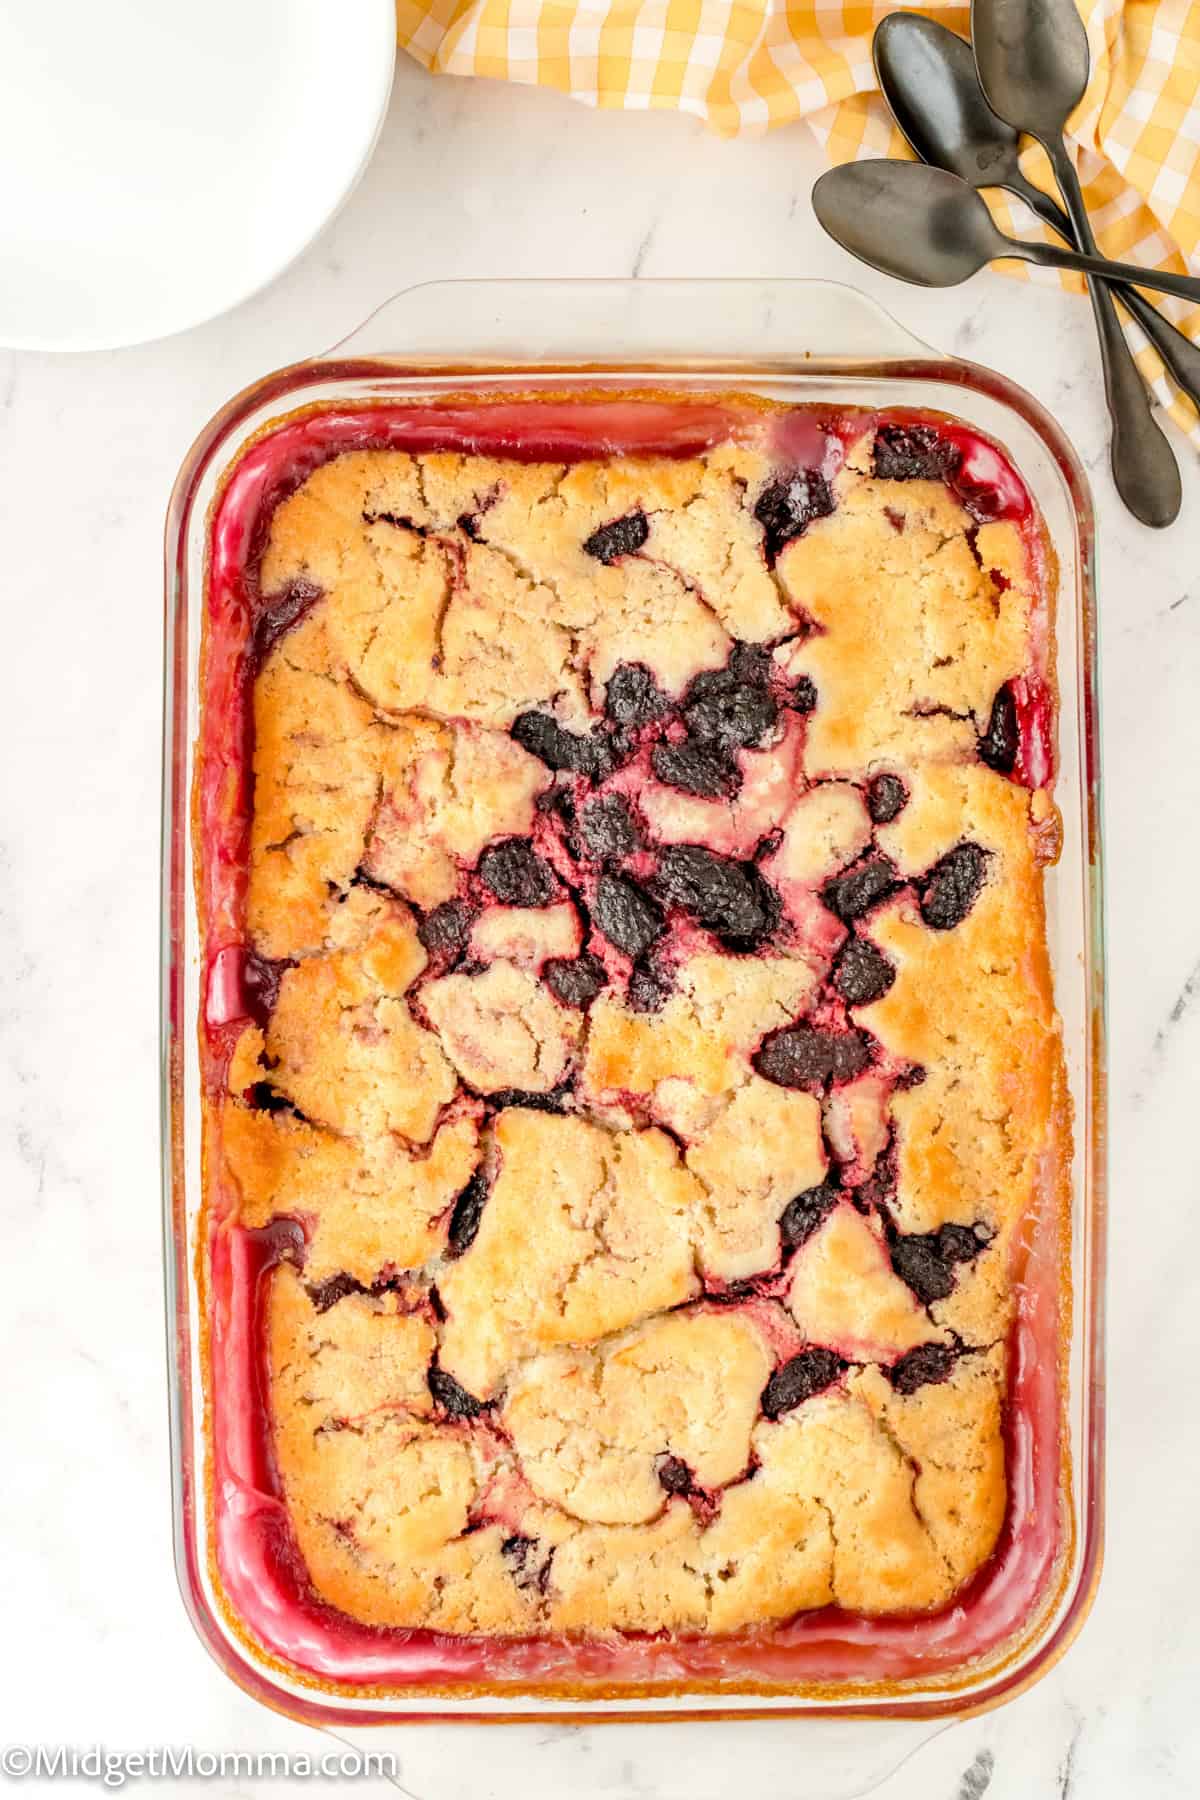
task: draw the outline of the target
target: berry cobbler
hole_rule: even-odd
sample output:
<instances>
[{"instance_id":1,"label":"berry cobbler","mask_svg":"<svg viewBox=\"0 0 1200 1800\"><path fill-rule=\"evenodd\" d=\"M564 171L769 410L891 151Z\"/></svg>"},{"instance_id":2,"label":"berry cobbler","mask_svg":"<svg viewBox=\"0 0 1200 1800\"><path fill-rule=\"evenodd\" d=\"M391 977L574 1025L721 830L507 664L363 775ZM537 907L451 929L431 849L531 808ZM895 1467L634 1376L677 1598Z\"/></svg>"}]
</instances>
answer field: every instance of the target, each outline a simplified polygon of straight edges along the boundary
<instances>
[{"instance_id":1,"label":"berry cobbler","mask_svg":"<svg viewBox=\"0 0 1200 1800\"><path fill-rule=\"evenodd\" d=\"M536 1646L635 1646L641 1676L665 1648L677 1678L695 1644L786 1645L816 1616L913 1636L984 1586L1029 1506L1014 1345L1031 1217L1058 1203L1068 1130L1043 907L1042 866L1054 856L1051 558L1022 482L998 449L940 416L630 398L616 402L390 408L304 418L240 492L236 472L214 516L199 792L206 986L207 1221L220 1545L229 1566L256 1529L270 1538L262 1563L319 1632L364 1645L425 1644L431 1671L454 1640Z\"/></svg>"}]
</instances>

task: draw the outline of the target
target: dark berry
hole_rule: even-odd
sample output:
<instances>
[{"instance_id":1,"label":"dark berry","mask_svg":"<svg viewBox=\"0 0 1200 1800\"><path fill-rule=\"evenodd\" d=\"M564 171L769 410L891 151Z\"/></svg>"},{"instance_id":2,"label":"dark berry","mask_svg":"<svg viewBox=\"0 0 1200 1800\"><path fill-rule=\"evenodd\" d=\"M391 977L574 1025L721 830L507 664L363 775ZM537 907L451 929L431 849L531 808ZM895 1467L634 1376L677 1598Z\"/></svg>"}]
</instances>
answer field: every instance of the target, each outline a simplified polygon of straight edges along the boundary
<instances>
[{"instance_id":1,"label":"dark berry","mask_svg":"<svg viewBox=\"0 0 1200 1800\"><path fill-rule=\"evenodd\" d=\"M864 1214L883 1208L894 1198L897 1185L897 1168L894 1144L890 1142L877 1157L870 1174L852 1193L854 1204Z\"/></svg>"},{"instance_id":2,"label":"dark berry","mask_svg":"<svg viewBox=\"0 0 1200 1800\"><path fill-rule=\"evenodd\" d=\"M576 958L558 958L548 960L544 968L544 978L556 998L565 1005L579 1009L585 1008L606 985L607 976L603 963L593 955L586 953Z\"/></svg>"},{"instance_id":3,"label":"dark berry","mask_svg":"<svg viewBox=\"0 0 1200 1800\"><path fill-rule=\"evenodd\" d=\"M295 626L324 592L319 586L303 578L297 578L280 591L266 598L263 606L254 623L250 652L252 665L256 669L260 668L278 640Z\"/></svg>"},{"instance_id":4,"label":"dark berry","mask_svg":"<svg viewBox=\"0 0 1200 1800\"><path fill-rule=\"evenodd\" d=\"M555 1088L542 1092L512 1088L498 1090L486 1096L489 1105L496 1111L514 1107L554 1114L561 1114L570 1110L573 1093L571 1081L564 1081Z\"/></svg>"},{"instance_id":5,"label":"dark berry","mask_svg":"<svg viewBox=\"0 0 1200 1800\"><path fill-rule=\"evenodd\" d=\"M435 1364L430 1367L427 1373L427 1385L436 1404L452 1419L472 1419L481 1415L486 1409L486 1403L479 1401L466 1390L451 1376Z\"/></svg>"},{"instance_id":6,"label":"dark berry","mask_svg":"<svg viewBox=\"0 0 1200 1800\"><path fill-rule=\"evenodd\" d=\"M839 1201L840 1193L835 1180L828 1178L819 1185L794 1196L785 1209L780 1219L780 1230L785 1247L794 1249L806 1242L818 1229Z\"/></svg>"},{"instance_id":7,"label":"dark berry","mask_svg":"<svg viewBox=\"0 0 1200 1800\"><path fill-rule=\"evenodd\" d=\"M584 541L583 548L586 554L606 564L611 564L622 557L636 554L645 544L649 535L649 523L644 513L639 509L600 527Z\"/></svg>"},{"instance_id":8,"label":"dark berry","mask_svg":"<svg viewBox=\"0 0 1200 1800\"><path fill-rule=\"evenodd\" d=\"M956 473L963 460L959 449L929 425L884 424L877 428L874 446L874 473L877 478L889 480L931 479L947 480Z\"/></svg>"},{"instance_id":9,"label":"dark berry","mask_svg":"<svg viewBox=\"0 0 1200 1800\"><path fill-rule=\"evenodd\" d=\"M684 792L704 798L732 798L740 789L742 777L737 765L717 747L702 744L690 738L680 743L661 742L654 746L651 759L654 773L659 780Z\"/></svg>"},{"instance_id":10,"label":"dark berry","mask_svg":"<svg viewBox=\"0 0 1200 1800\"><path fill-rule=\"evenodd\" d=\"M696 740L717 745L723 748L750 747L760 744L777 722L778 708L770 692L764 688L747 684L735 684L717 692L709 692L685 701L684 716L690 736Z\"/></svg>"},{"instance_id":11,"label":"dark berry","mask_svg":"<svg viewBox=\"0 0 1200 1800\"><path fill-rule=\"evenodd\" d=\"M975 843L965 842L954 847L931 868L918 884L921 917L932 929L949 930L960 924L970 913L984 881L986 870L986 852Z\"/></svg>"},{"instance_id":12,"label":"dark berry","mask_svg":"<svg viewBox=\"0 0 1200 1800\"><path fill-rule=\"evenodd\" d=\"M249 1014L260 1027L265 1027L278 999L282 979L287 970L295 965L289 961L268 959L250 951L245 958L242 974L242 984Z\"/></svg>"},{"instance_id":13,"label":"dark berry","mask_svg":"<svg viewBox=\"0 0 1200 1800\"><path fill-rule=\"evenodd\" d=\"M418 935L420 942L430 956L438 959L450 960L459 955L466 945L472 922L472 912L467 904L459 900L449 900L432 909L418 925Z\"/></svg>"},{"instance_id":14,"label":"dark berry","mask_svg":"<svg viewBox=\"0 0 1200 1800\"><path fill-rule=\"evenodd\" d=\"M844 923L848 924L864 916L875 906L895 891L899 885L895 866L886 856L868 855L837 875L827 880L821 890L821 897L825 905Z\"/></svg>"},{"instance_id":15,"label":"dark berry","mask_svg":"<svg viewBox=\"0 0 1200 1800\"><path fill-rule=\"evenodd\" d=\"M641 846L637 826L626 802L619 794L607 794L593 800L584 806L579 815L579 831L588 854L598 861L619 860L632 854Z\"/></svg>"},{"instance_id":16,"label":"dark berry","mask_svg":"<svg viewBox=\"0 0 1200 1800\"><path fill-rule=\"evenodd\" d=\"M679 906L701 925L718 935L728 947L741 951L757 947L776 926L780 915L779 897L752 863L731 861L699 845L682 844L666 847L659 856L655 880L657 893L669 904Z\"/></svg>"},{"instance_id":17,"label":"dark berry","mask_svg":"<svg viewBox=\"0 0 1200 1800\"><path fill-rule=\"evenodd\" d=\"M951 1267L940 1254L936 1236L932 1234L913 1234L898 1237L891 1247L891 1262L895 1271L924 1305L946 1299L954 1290L954 1277Z\"/></svg>"},{"instance_id":18,"label":"dark berry","mask_svg":"<svg viewBox=\"0 0 1200 1800\"><path fill-rule=\"evenodd\" d=\"M515 719L510 729L510 736L524 749L553 770L581 772L580 763L585 753L583 749L586 740L566 730L548 712L530 711L521 714Z\"/></svg>"},{"instance_id":19,"label":"dark berry","mask_svg":"<svg viewBox=\"0 0 1200 1800\"><path fill-rule=\"evenodd\" d=\"M629 977L627 992L627 1004L631 1010L644 1013L659 1011L670 995L672 984L669 974L657 965L651 957L636 961Z\"/></svg>"},{"instance_id":20,"label":"dark berry","mask_svg":"<svg viewBox=\"0 0 1200 1800\"><path fill-rule=\"evenodd\" d=\"M992 1234L988 1227L981 1222L968 1226L948 1221L940 1227L937 1236L939 1253L948 1263L970 1262L991 1242Z\"/></svg>"},{"instance_id":21,"label":"dark berry","mask_svg":"<svg viewBox=\"0 0 1200 1800\"><path fill-rule=\"evenodd\" d=\"M640 663L623 663L616 668L606 685L605 710L608 717L619 724L633 726L645 724L664 716L671 710L671 702L657 685L649 668Z\"/></svg>"},{"instance_id":22,"label":"dark berry","mask_svg":"<svg viewBox=\"0 0 1200 1800\"><path fill-rule=\"evenodd\" d=\"M916 1347L898 1359L886 1372L894 1389L901 1394L910 1395L924 1385L944 1382L951 1374L956 1358L956 1352L952 1347L936 1343L928 1343Z\"/></svg>"},{"instance_id":23,"label":"dark berry","mask_svg":"<svg viewBox=\"0 0 1200 1800\"><path fill-rule=\"evenodd\" d=\"M543 814L558 817L569 827L574 825L576 812L572 791L569 787L552 784L549 788L537 795L534 801L535 810Z\"/></svg>"},{"instance_id":24,"label":"dark berry","mask_svg":"<svg viewBox=\"0 0 1200 1800\"><path fill-rule=\"evenodd\" d=\"M477 1234L489 1193L488 1183L483 1168L478 1168L456 1198L448 1233L448 1254L452 1257L461 1256L472 1244Z\"/></svg>"},{"instance_id":25,"label":"dark berry","mask_svg":"<svg viewBox=\"0 0 1200 1800\"><path fill-rule=\"evenodd\" d=\"M542 1557L539 1541L527 1536L515 1534L505 1539L500 1546L500 1551L515 1584L520 1589L544 1594L548 1586L553 1549Z\"/></svg>"},{"instance_id":26,"label":"dark berry","mask_svg":"<svg viewBox=\"0 0 1200 1800\"><path fill-rule=\"evenodd\" d=\"M870 1060L869 1046L863 1034L854 1031L836 1032L800 1024L781 1031L765 1041L753 1059L755 1068L765 1079L789 1088L820 1090L830 1083L849 1080L858 1075Z\"/></svg>"},{"instance_id":27,"label":"dark berry","mask_svg":"<svg viewBox=\"0 0 1200 1800\"><path fill-rule=\"evenodd\" d=\"M1011 773L1015 765L1020 746L1020 733L1016 702L1011 688L1005 684L995 694L986 730L977 740L978 755L983 762L994 770L1006 775Z\"/></svg>"},{"instance_id":28,"label":"dark berry","mask_svg":"<svg viewBox=\"0 0 1200 1800\"><path fill-rule=\"evenodd\" d=\"M648 894L629 878L605 872L599 878L593 910L594 921L609 941L632 958L640 957L663 932L664 922L662 910Z\"/></svg>"},{"instance_id":29,"label":"dark berry","mask_svg":"<svg viewBox=\"0 0 1200 1800\"><path fill-rule=\"evenodd\" d=\"M668 1495L687 1495L691 1493L694 1485L692 1473L687 1463L678 1457L668 1455L661 1458L657 1465L657 1477L662 1488Z\"/></svg>"},{"instance_id":30,"label":"dark berry","mask_svg":"<svg viewBox=\"0 0 1200 1800\"><path fill-rule=\"evenodd\" d=\"M796 679L787 691L784 704L791 710L801 714L808 714L815 710L818 700L817 689L809 676L803 675Z\"/></svg>"},{"instance_id":31,"label":"dark berry","mask_svg":"<svg viewBox=\"0 0 1200 1800\"><path fill-rule=\"evenodd\" d=\"M884 954L868 940L853 936L846 944L833 966L833 984L848 1006L867 1005L883 997L895 982L895 970Z\"/></svg>"},{"instance_id":32,"label":"dark berry","mask_svg":"<svg viewBox=\"0 0 1200 1800\"><path fill-rule=\"evenodd\" d=\"M276 1114L285 1112L294 1113L298 1111L291 1102L266 1080L254 1083L246 1092L245 1097L252 1109L271 1114Z\"/></svg>"},{"instance_id":33,"label":"dark berry","mask_svg":"<svg viewBox=\"0 0 1200 1800\"><path fill-rule=\"evenodd\" d=\"M775 1370L763 1391L761 1402L762 1413L769 1419L776 1420L826 1388L840 1377L847 1365L835 1352L822 1347L814 1347L802 1351Z\"/></svg>"},{"instance_id":34,"label":"dark berry","mask_svg":"<svg viewBox=\"0 0 1200 1800\"><path fill-rule=\"evenodd\" d=\"M754 515L764 532L764 549L768 565L773 566L784 547L802 534L812 520L832 514L835 509L834 499L825 477L815 469L797 469L779 477L762 490L754 507Z\"/></svg>"},{"instance_id":35,"label":"dark berry","mask_svg":"<svg viewBox=\"0 0 1200 1800\"><path fill-rule=\"evenodd\" d=\"M896 775L882 772L870 781L867 791L867 807L870 818L875 824L886 824L894 820L904 808L908 800L908 792L902 780Z\"/></svg>"},{"instance_id":36,"label":"dark berry","mask_svg":"<svg viewBox=\"0 0 1200 1800\"><path fill-rule=\"evenodd\" d=\"M734 682L766 687L775 672L771 650L764 644L735 640L727 662L727 673Z\"/></svg>"},{"instance_id":37,"label":"dark berry","mask_svg":"<svg viewBox=\"0 0 1200 1800\"><path fill-rule=\"evenodd\" d=\"M509 733L518 744L553 770L581 774L592 780L601 780L628 759L629 746L619 735L597 729L586 735L574 733L562 727L547 713L534 711L518 715Z\"/></svg>"},{"instance_id":38,"label":"dark berry","mask_svg":"<svg viewBox=\"0 0 1200 1800\"><path fill-rule=\"evenodd\" d=\"M322 1282L308 1286L307 1292L317 1313L325 1312L338 1302L349 1295L368 1292L361 1282L344 1270L329 1277Z\"/></svg>"},{"instance_id":39,"label":"dark berry","mask_svg":"<svg viewBox=\"0 0 1200 1800\"><path fill-rule=\"evenodd\" d=\"M538 907L548 904L556 892L556 881L551 867L535 853L529 840L514 836L487 847L480 856L478 867L479 876L498 901L508 905Z\"/></svg>"}]
</instances>

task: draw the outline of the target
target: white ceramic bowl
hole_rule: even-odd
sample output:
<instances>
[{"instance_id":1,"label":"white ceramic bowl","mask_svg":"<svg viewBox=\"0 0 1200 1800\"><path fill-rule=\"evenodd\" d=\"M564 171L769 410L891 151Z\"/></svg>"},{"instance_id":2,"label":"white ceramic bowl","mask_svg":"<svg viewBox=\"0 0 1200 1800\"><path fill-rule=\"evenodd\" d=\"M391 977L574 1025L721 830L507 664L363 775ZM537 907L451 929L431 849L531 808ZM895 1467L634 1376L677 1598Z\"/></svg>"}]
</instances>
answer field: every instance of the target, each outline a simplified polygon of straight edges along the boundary
<instances>
[{"instance_id":1,"label":"white ceramic bowl","mask_svg":"<svg viewBox=\"0 0 1200 1800\"><path fill-rule=\"evenodd\" d=\"M390 94L395 52L394 0L23 0L0 4L0 166L6 171L0 217L0 345L49 350L92 350L144 342L197 324L234 306L273 280L304 250L351 192L374 147Z\"/></svg>"}]
</instances>

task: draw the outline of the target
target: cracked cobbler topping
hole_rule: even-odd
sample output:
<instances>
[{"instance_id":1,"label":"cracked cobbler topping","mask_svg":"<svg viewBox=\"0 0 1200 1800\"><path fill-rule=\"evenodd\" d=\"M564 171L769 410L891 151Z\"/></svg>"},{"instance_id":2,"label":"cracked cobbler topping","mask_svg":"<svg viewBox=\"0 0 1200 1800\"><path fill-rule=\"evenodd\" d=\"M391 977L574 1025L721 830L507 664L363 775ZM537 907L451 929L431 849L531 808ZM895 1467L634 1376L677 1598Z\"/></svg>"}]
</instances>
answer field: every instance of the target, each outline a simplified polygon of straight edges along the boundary
<instances>
[{"instance_id":1,"label":"cracked cobbler topping","mask_svg":"<svg viewBox=\"0 0 1200 1800\"><path fill-rule=\"evenodd\" d=\"M307 1580L321 1601L364 1624L484 1635L735 1634L835 1604L849 1613L910 1615L944 1609L994 1552L1008 1505L1005 1425L1020 1232L1055 1144L1060 1042L1050 991L1040 867L1053 840L1046 581L1024 491L1003 458L945 422L879 414L831 422L795 409L757 413L700 454L550 459L366 447L328 456L283 494L265 522L249 677L253 761L240 984L209 1152L230 1200L221 1229L284 1233L265 1280L263 1350L273 1466Z\"/></svg>"}]
</instances>

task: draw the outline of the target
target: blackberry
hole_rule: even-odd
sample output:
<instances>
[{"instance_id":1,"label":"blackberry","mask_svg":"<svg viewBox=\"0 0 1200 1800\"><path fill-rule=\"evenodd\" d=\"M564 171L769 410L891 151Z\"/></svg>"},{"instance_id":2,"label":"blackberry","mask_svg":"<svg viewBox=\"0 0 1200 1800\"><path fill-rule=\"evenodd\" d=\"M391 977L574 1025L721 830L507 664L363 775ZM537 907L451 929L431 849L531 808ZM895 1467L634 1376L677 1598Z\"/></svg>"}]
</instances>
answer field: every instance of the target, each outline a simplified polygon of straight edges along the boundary
<instances>
[{"instance_id":1,"label":"blackberry","mask_svg":"<svg viewBox=\"0 0 1200 1800\"><path fill-rule=\"evenodd\" d=\"M628 759L630 746L622 735L597 729L586 735L574 733L560 726L549 713L531 711L518 716L510 729L510 734L519 745L555 772L563 771L582 775L593 781L602 780Z\"/></svg>"},{"instance_id":2,"label":"blackberry","mask_svg":"<svg viewBox=\"0 0 1200 1800\"><path fill-rule=\"evenodd\" d=\"M985 879L987 854L981 847L971 842L965 842L956 846L939 860L918 883L920 914L925 923L933 929L948 930L960 924L971 911Z\"/></svg>"},{"instance_id":3,"label":"blackberry","mask_svg":"<svg viewBox=\"0 0 1200 1800\"><path fill-rule=\"evenodd\" d=\"M683 844L666 847L659 856L655 880L656 892L669 904L678 905L705 928L715 933L730 949L747 950L757 947L777 925L781 909L778 896L752 862L736 862L698 845Z\"/></svg>"},{"instance_id":4,"label":"blackberry","mask_svg":"<svg viewBox=\"0 0 1200 1800\"><path fill-rule=\"evenodd\" d=\"M784 703L790 710L806 715L815 710L818 702L818 695L815 685L809 676L803 675L795 680L788 689Z\"/></svg>"},{"instance_id":5,"label":"blackberry","mask_svg":"<svg viewBox=\"0 0 1200 1800\"><path fill-rule=\"evenodd\" d=\"M641 845L638 828L625 800L619 794L606 794L589 802L579 813L579 832L587 852L598 861L619 860L633 854Z\"/></svg>"},{"instance_id":6,"label":"blackberry","mask_svg":"<svg viewBox=\"0 0 1200 1800\"><path fill-rule=\"evenodd\" d=\"M684 792L703 798L732 798L741 787L742 777L737 765L717 747L689 738L680 743L661 742L655 745L651 757L653 772L659 780Z\"/></svg>"},{"instance_id":7,"label":"blackberry","mask_svg":"<svg viewBox=\"0 0 1200 1800\"><path fill-rule=\"evenodd\" d=\"M763 1391L761 1399L761 1410L769 1420L776 1420L826 1388L839 1378L847 1366L844 1360L831 1350L821 1347L814 1347L802 1351L775 1370Z\"/></svg>"},{"instance_id":8,"label":"blackberry","mask_svg":"<svg viewBox=\"0 0 1200 1800\"><path fill-rule=\"evenodd\" d=\"M346 1296L369 1292L362 1283L347 1272L341 1271L321 1282L307 1286L307 1292L316 1311L322 1314Z\"/></svg>"},{"instance_id":9,"label":"blackberry","mask_svg":"<svg viewBox=\"0 0 1200 1800\"><path fill-rule=\"evenodd\" d=\"M547 960L543 971L546 982L557 999L565 1005L578 1009L584 1009L606 985L607 976L603 963L595 956L585 953L575 958L558 958Z\"/></svg>"},{"instance_id":10,"label":"blackberry","mask_svg":"<svg viewBox=\"0 0 1200 1800\"><path fill-rule=\"evenodd\" d=\"M496 899L503 904L527 907L540 907L549 903L556 891L556 881L550 865L537 855L528 839L513 837L487 847L480 856L478 870L480 877Z\"/></svg>"},{"instance_id":11,"label":"blackberry","mask_svg":"<svg viewBox=\"0 0 1200 1800\"><path fill-rule=\"evenodd\" d=\"M555 1088L542 1092L512 1088L497 1090L485 1097L494 1112L514 1107L554 1114L561 1114L569 1111L573 1093L571 1082L565 1081Z\"/></svg>"},{"instance_id":12,"label":"blackberry","mask_svg":"<svg viewBox=\"0 0 1200 1800\"><path fill-rule=\"evenodd\" d=\"M820 1092L831 1083L849 1080L860 1073L870 1060L870 1051L865 1035L854 1031L837 1032L799 1024L783 1030L766 1039L754 1057L754 1068L766 1079L780 1086Z\"/></svg>"},{"instance_id":13,"label":"blackberry","mask_svg":"<svg viewBox=\"0 0 1200 1800\"><path fill-rule=\"evenodd\" d=\"M992 1239L987 1227L981 1223L974 1226L946 1223L935 1233L902 1235L895 1238L891 1247L892 1266L924 1305L948 1298L955 1288L955 1265L974 1260Z\"/></svg>"},{"instance_id":14,"label":"blackberry","mask_svg":"<svg viewBox=\"0 0 1200 1800\"><path fill-rule=\"evenodd\" d=\"M487 1180L483 1168L478 1168L460 1192L455 1202L448 1233L448 1256L460 1257L472 1244L478 1232L489 1191Z\"/></svg>"},{"instance_id":15,"label":"blackberry","mask_svg":"<svg viewBox=\"0 0 1200 1800\"><path fill-rule=\"evenodd\" d=\"M934 426L922 424L909 425L885 424L877 428L874 445L874 473L877 478L888 480L934 479L949 480L957 473L962 461L962 454L955 445L941 436Z\"/></svg>"},{"instance_id":16,"label":"blackberry","mask_svg":"<svg viewBox=\"0 0 1200 1800\"><path fill-rule=\"evenodd\" d=\"M662 1008L670 994L672 985L670 976L649 957L644 957L635 962L629 978L626 999L630 1010L644 1013L656 1012Z\"/></svg>"},{"instance_id":17,"label":"blackberry","mask_svg":"<svg viewBox=\"0 0 1200 1800\"><path fill-rule=\"evenodd\" d=\"M472 911L466 903L460 900L449 900L433 908L418 924L418 936L422 945L430 956L438 960L453 960L465 947L469 937L472 920Z\"/></svg>"},{"instance_id":18,"label":"blackberry","mask_svg":"<svg viewBox=\"0 0 1200 1800\"><path fill-rule=\"evenodd\" d=\"M657 1466L657 1476L661 1486L667 1494L685 1496L693 1492L694 1484L692 1473L687 1463L678 1457L668 1455L661 1458Z\"/></svg>"},{"instance_id":19,"label":"blackberry","mask_svg":"<svg viewBox=\"0 0 1200 1800\"><path fill-rule=\"evenodd\" d=\"M473 1396L450 1375L434 1364L427 1371L427 1384L434 1401L450 1419L473 1419L486 1412L486 1404Z\"/></svg>"},{"instance_id":20,"label":"blackberry","mask_svg":"<svg viewBox=\"0 0 1200 1800\"><path fill-rule=\"evenodd\" d=\"M952 1347L936 1343L928 1343L916 1347L898 1359L887 1371L888 1379L895 1390L902 1395L910 1395L926 1384L944 1382L952 1372L956 1358L956 1352Z\"/></svg>"},{"instance_id":21,"label":"blackberry","mask_svg":"<svg viewBox=\"0 0 1200 1800\"><path fill-rule=\"evenodd\" d=\"M833 495L824 476L815 469L796 469L780 476L762 490L754 507L754 516L764 531L764 552L769 566L773 566L785 546L803 533L814 519L831 515L835 509Z\"/></svg>"},{"instance_id":22,"label":"blackberry","mask_svg":"<svg viewBox=\"0 0 1200 1800\"><path fill-rule=\"evenodd\" d=\"M850 924L864 916L875 906L894 892L900 886L895 865L886 856L869 854L825 882L821 890L821 900L843 923Z\"/></svg>"},{"instance_id":23,"label":"blackberry","mask_svg":"<svg viewBox=\"0 0 1200 1800\"><path fill-rule=\"evenodd\" d=\"M867 1005L883 997L895 982L895 968L877 947L866 939L851 937L833 965L832 978L834 986L848 1006Z\"/></svg>"},{"instance_id":24,"label":"blackberry","mask_svg":"<svg viewBox=\"0 0 1200 1800\"><path fill-rule=\"evenodd\" d=\"M638 509L618 519L601 526L584 541L583 548L586 554L609 566L623 557L635 554L643 548L649 536L649 523L644 512Z\"/></svg>"},{"instance_id":25,"label":"blackberry","mask_svg":"<svg viewBox=\"0 0 1200 1800\"><path fill-rule=\"evenodd\" d=\"M835 1179L828 1178L816 1187L797 1194L788 1204L780 1218L780 1229L784 1247L796 1249L813 1236L839 1201L840 1191Z\"/></svg>"},{"instance_id":26,"label":"blackberry","mask_svg":"<svg viewBox=\"0 0 1200 1800\"><path fill-rule=\"evenodd\" d=\"M607 683L605 701L606 715L618 724L632 726L642 725L665 716L671 709L670 699L657 685L649 668L640 663L623 663L617 667Z\"/></svg>"},{"instance_id":27,"label":"blackberry","mask_svg":"<svg viewBox=\"0 0 1200 1800\"><path fill-rule=\"evenodd\" d=\"M903 781L893 773L881 773L870 781L867 791L867 810L872 821L876 824L884 824L892 822L904 808L908 800L908 792Z\"/></svg>"},{"instance_id":28,"label":"blackberry","mask_svg":"<svg viewBox=\"0 0 1200 1800\"><path fill-rule=\"evenodd\" d=\"M664 928L663 911L646 892L628 877L604 872L599 878L592 912L595 923L609 941L632 958L639 958L661 934Z\"/></svg>"},{"instance_id":29,"label":"blackberry","mask_svg":"<svg viewBox=\"0 0 1200 1800\"><path fill-rule=\"evenodd\" d=\"M1008 775L1013 771L1020 747L1020 731L1015 697L1010 686L1004 685L997 692L994 698L986 729L977 741L977 752L983 762L997 772Z\"/></svg>"},{"instance_id":30,"label":"blackberry","mask_svg":"<svg viewBox=\"0 0 1200 1800\"><path fill-rule=\"evenodd\" d=\"M270 959L251 951L245 957L242 972L242 986L249 1014L260 1027L265 1028L277 1001L283 977L287 970L295 966L291 961Z\"/></svg>"},{"instance_id":31,"label":"blackberry","mask_svg":"<svg viewBox=\"0 0 1200 1800\"><path fill-rule=\"evenodd\" d=\"M684 697L683 714L690 738L727 749L757 745L777 723L778 707L766 684L770 673L769 657L759 646L738 644L724 670L703 673L692 680Z\"/></svg>"}]
</instances>

